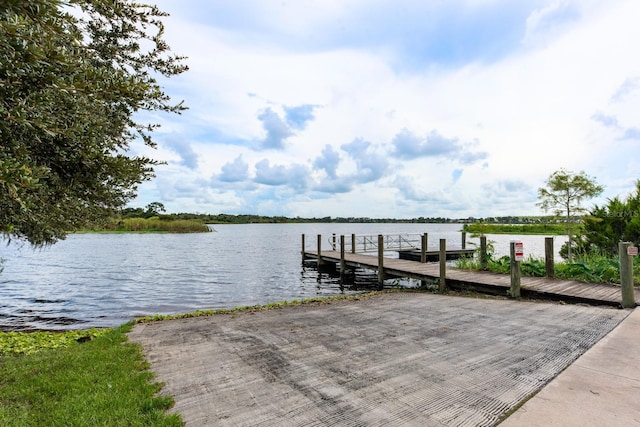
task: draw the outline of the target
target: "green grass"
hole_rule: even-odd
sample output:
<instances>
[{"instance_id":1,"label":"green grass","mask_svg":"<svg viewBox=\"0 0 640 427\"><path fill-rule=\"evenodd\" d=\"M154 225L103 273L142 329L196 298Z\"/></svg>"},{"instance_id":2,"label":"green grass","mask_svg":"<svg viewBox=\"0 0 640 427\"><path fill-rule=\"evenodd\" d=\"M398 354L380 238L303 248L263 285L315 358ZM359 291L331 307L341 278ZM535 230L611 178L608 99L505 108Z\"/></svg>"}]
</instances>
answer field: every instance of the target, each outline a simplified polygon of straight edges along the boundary
<instances>
[{"instance_id":1,"label":"green grass","mask_svg":"<svg viewBox=\"0 0 640 427\"><path fill-rule=\"evenodd\" d=\"M554 269L555 277L563 279L594 283L620 283L619 262L616 257L597 254L580 255L572 262L556 262ZM530 256L525 260L521 262L521 274L527 276L542 277L546 275L545 263L543 259L536 259ZM508 256L497 258L489 256L487 263L487 270L495 273L510 274L510 260ZM456 261L456 266L461 269L474 270L481 270L479 259L475 258L462 258ZM634 262L634 286L640 286L640 262Z\"/></svg>"},{"instance_id":2,"label":"green grass","mask_svg":"<svg viewBox=\"0 0 640 427\"><path fill-rule=\"evenodd\" d=\"M128 324L121 327L89 335L91 339L83 343L78 342L76 336L88 336L77 331L70 333L51 333L39 332L37 338L32 338L26 333L5 333L1 333L0 348L0 425L8 427L17 426L180 426L184 424L178 414L167 415L165 411L173 405L173 399L158 395L161 385L153 381L153 376L144 360L139 346L127 342L125 333L132 327ZM47 333L54 345L47 345ZM29 349L23 352L22 347Z\"/></svg>"},{"instance_id":3,"label":"green grass","mask_svg":"<svg viewBox=\"0 0 640 427\"><path fill-rule=\"evenodd\" d=\"M591 254L593 255L586 255L578 256L574 262L569 262L557 263L555 267L555 277L568 279L577 277L579 281L602 283L620 283L620 275L619 270L620 266L618 258ZM636 262L634 266L634 286L640 286L640 265Z\"/></svg>"},{"instance_id":4,"label":"green grass","mask_svg":"<svg viewBox=\"0 0 640 427\"><path fill-rule=\"evenodd\" d=\"M566 225L562 224L549 223L531 224L497 224L473 223L473 224L464 224L462 231L470 233L482 235L485 234L517 234L554 235L562 235L566 234Z\"/></svg>"},{"instance_id":5,"label":"green grass","mask_svg":"<svg viewBox=\"0 0 640 427\"><path fill-rule=\"evenodd\" d=\"M70 331L57 333L40 331L30 332L0 332L0 356L27 354L32 354L47 349L54 349L67 347L77 342L89 341L110 332L110 329L91 329L87 330Z\"/></svg>"},{"instance_id":6,"label":"green grass","mask_svg":"<svg viewBox=\"0 0 640 427\"><path fill-rule=\"evenodd\" d=\"M82 232L101 232L124 233L191 233L208 232L212 230L205 224L198 220L183 220L163 219L156 217L150 218L133 218L113 219L103 226L94 228L90 230L82 230Z\"/></svg>"},{"instance_id":7,"label":"green grass","mask_svg":"<svg viewBox=\"0 0 640 427\"><path fill-rule=\"evenodd\" d=\"M263 305L241 306L228 309L204 310L197 310L193 312L168 315L157 315L141 317L135 320L136 323L145 323L157 321L181 319L187 318L208 316L226 314L230 314L248 311L252 311L278 309L283 307L310 304L329 304L334 301L345 300L357 300L368 297L378 295L385 292L392 292L391 289L386 291L373 291L361 294L345 295L338 295L326 297L316 297L298 300L282 301Z\"/></svg>"}]
</instances>

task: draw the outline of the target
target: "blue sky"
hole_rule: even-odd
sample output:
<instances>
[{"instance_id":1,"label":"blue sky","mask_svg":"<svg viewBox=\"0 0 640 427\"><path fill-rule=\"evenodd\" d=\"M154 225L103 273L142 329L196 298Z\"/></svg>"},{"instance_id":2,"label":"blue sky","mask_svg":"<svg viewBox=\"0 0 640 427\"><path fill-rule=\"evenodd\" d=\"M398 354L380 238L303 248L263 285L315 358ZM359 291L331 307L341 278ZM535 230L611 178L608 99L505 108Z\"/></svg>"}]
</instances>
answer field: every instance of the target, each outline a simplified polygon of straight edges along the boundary
<instances>
[{"instance_id":1,"label":"blue sky","mask_svg":"<svg viewBox=\"0 0 640 427\"><path fill-rule=\"evenodd\" d=\"M154 135L159 148L151 152L139 147L134 151L168 162L156 169L157 177L140 187L139 197L130 204L142 207L154 200L163 203L169 212L185 212L275 215L311 217L448 217L452 218L543 214L536 206L537 190L554 170L584 171L606 187L602 196L587 205L630 193L640 175L640 60L638 53L640 3L635 0L394 0L242 0L162 0L155 3L172 16L166 19L166 38L175 53L188 57L189 72L163 82L167 94L190 107L181 116L155 115L149 117L163 126Z\"/></svg>"}]
</instances>

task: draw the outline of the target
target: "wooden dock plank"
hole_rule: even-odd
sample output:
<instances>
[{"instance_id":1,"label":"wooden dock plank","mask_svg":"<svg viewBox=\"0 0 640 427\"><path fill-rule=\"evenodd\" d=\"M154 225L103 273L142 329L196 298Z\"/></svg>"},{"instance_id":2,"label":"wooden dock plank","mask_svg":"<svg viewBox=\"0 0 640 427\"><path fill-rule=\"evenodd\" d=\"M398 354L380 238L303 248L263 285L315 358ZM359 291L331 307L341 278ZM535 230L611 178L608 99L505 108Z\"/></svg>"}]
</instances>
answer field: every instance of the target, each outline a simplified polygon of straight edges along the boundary
<instances>
[{"instance_id":1,"label":"wooden dock plank","mask_svg":"<svg viewBox=\"0 0 640 427\"><path fill-rule=\"evenodd\" d=\"M619 305L621 301L621 291L620 286L613 284L587 283L570 280L523 276L521 280L521 289L526 293L558 299L566 298L580 302L599 303L610 305ZM448 267L446 273L446 279L450 282L486 289L493 289L498 292L505 291L510 288L510 276L488 272L464 270ZM399 277L408 277L421 280L432 280L439 279L439 263L422 263L418 261L384 257L383 262L383 267L386 274ZM378 256L345 253L345 265L350 268L364 268L378 271ZM321 259L325 262L340 264L341 260L339 251L321 251ZM318 259L317 251L304 251L304 257L310 259ZM640 291L636 290L636 301L640 301Z\"/></svg>"}]
</instances>

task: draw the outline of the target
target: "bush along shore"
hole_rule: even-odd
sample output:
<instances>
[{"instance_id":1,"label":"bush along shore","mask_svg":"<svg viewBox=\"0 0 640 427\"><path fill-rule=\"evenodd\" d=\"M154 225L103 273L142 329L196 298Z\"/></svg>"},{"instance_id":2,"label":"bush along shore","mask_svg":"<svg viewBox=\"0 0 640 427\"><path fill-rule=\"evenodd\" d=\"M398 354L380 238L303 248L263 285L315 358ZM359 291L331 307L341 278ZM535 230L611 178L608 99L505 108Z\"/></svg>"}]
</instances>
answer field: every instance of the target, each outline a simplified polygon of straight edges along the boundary
<instances>
[{"instance_id":1,"label":"bush along shore","mask_svg":"<svg viewBox=\"0 0 640 427\"><path fill-rule=\"evenodd\" d=\"M568 280L574 280L591 283L620 283L619 262L618 258L610 255L593 254L579 254L574 260L555 263L555 277ZM521 263L521 273L526 276L541 277L545 276L546 272L544 259L537 259L530 256ZM491 254L487 254L487 270L495 273L510 274L510 257L506 256L496 258ZM456 267L469 270L482 270L478 254L474 257L462 258L456 261ZM640 263L634 263L634 286L640 286Z\"/></svg>"},{"instance_id":2,"label":"bush along shore","mask_svg":"<svg viewBox=\"0 0 640 427\"><path fill-rule=\"evenodd\" d=\"M464 232L480 235L487 234L514 234L553 235L561 235L566 234L566 227L564 224L552 223L547 223L519 224L494 224L480 223L464 224L462 230Z\"/></svg>"},{"instance_id":3,"label":"bush along shore","mask_svg":"<svg viewBox=\"0 0 640 427\"><path fill-rule=\"evenodd\" d=\"M162 217L152 217L150 218L121 218L113 219L106 223L92 228L78 231L86 233L94 232L103 233L193 233L210 232L214 230L202 221L193 219L189 220L174 219Z\"/></svg>"}]
</instances>

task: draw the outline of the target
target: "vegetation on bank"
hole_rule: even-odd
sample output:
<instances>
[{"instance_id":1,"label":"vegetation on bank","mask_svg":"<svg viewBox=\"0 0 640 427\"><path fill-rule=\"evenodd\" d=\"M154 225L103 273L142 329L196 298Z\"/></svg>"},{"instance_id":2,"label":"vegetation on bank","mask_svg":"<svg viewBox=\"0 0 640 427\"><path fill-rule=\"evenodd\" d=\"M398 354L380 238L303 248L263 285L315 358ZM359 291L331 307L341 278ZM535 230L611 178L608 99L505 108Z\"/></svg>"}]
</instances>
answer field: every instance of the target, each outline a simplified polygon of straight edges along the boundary
<instances>
[{"instance_id":1,"label":"vegetation on bank","mask_svg":"<svg viewBox=\"0 0 640 427\"><path fill-rule=\"evenodd\" d=\"M66 425L179 426L184 425L179 415L165 413L174 403L170 397L157 395L162 385L155 382L139 346L127 342L126 333L131 329L131 323L121 327L88 334L78 331L61 333L51 332L23 333L0 333L0 425L7 426Z\"/></svg>"},{"instance_id":2,"label":"vegetation on bank","mask_svg":"<svg viewBox=\"0 0 640 427\"><path fill-rule=\"evenodd\" d=\"M65 348L75 343L90 341L109 332L109 329L90 329L62 332L59 333L46 331L22 332L0 332L0 356L5 355L11 355L32 354L47 349Z\"/></svg>"},{"instance_id":3,"label":"vegetation on bank","mask_svg":"<svg viewBox=\"0 0 640 427\"><path fill-rule=\"evenodd\" d=\"M388 218L350 217L304 217L267 216L248 214L224 214L176 213L166 214L163 204L158 202L152 202L144 208L127 208L120 210L119 218L149 218L156 217L169 220L194 220L211 224L246 224L301 223L457 223L510 224L543 224L555 222L554 218L549 216L508 216L481 218L472 217L455 219L443 217Z\"/></svg>"},{"instance_id":4,"label":"vegetation on bank","mask_svg":"<svg viewBox=\"0 0 640 427\"><path fill-rule=\"evenodd\" d=\"M573 261L567 261L555 263L555 277L568 280L575 280L590 283L620 283L619 264L618 258L610 255L593 253L589 254L578 254ZM544 259L537 259L530 256L520 263L522 276L544 277L546 272ZM495 258L490 252L487 256L487 271L503 274L510 274L510 256ZM481 270L482 268L478 255L474 257L462 258L456 261L456 267L469 270ZM634 286L640 286L640 263L634 263Z\"/></svg>"},{"instance_id":5,"label":"vegetation on bank","mask_svg":"<svg viewBox=\"0 0 640 427\"><path fill-rule=\"evenodd\" d=\"M566 234L566 229L565 225L557 223L540 223L518 224L499 224L479 223L463 224L462 231L469 233L480 235L489 234L514 234L525 235L529 234L536 235L561 235Z\"/></svg>"},{"instance_id":6,"label":"vegetation on bank","mask_svg":"<svg viewBox=\"0 0 640 427\"><path fill-rule=\"evenodd\" d=\"M153 217L149 218L121 218L113 219L100 226L96 226L91 229L82 230L81 232L141 233L190 233L209 232L213 230L204 223L197 220L177 220L168 218Z\"/></svg>"},{"instance_id":7,"label":"vegetation on bank","mask_svg":"<svg viewBox=\"0 0 640 427\"><path fill-rule=\"evenodd\" d=\"M292 306L310 304L326 304L340 300L356 300L380 294L380 291L371 291L373 292L351 295L338 295L326 297L316 297L299 300L295 299L290 301L283 301L262 305L244 306L240 306L229 309L203 310L197 310L193 312L170 315L157 315L141 317L135 320L136 323L144 323L156 321L182 319L187 318L227 314L231 314L246 311L267 310L280 308L288 306Z\"/></svg>"}]
</instances>

